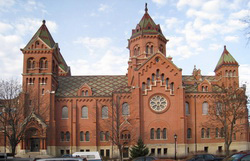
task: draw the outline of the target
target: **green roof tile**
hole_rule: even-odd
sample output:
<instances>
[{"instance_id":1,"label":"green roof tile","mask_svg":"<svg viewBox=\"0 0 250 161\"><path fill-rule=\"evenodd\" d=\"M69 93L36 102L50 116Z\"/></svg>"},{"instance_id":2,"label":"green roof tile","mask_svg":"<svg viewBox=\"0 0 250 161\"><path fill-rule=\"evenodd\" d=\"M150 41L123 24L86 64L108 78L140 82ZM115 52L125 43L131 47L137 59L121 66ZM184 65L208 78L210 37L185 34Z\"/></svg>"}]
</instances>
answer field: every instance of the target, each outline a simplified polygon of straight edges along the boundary
<instances>
[{"instance_id":1,"label":"green roof tile","mask_svg":"<svg viewBox=\"0 0 250 161\"><path fill-rule=\"evenodd\" d=\"M214 71L218 70L222 65L237 65L238 67L238 63L228 51L227 52L226 46L224 46L224 50L218 62Z\"/></svg>"}]
</instances>

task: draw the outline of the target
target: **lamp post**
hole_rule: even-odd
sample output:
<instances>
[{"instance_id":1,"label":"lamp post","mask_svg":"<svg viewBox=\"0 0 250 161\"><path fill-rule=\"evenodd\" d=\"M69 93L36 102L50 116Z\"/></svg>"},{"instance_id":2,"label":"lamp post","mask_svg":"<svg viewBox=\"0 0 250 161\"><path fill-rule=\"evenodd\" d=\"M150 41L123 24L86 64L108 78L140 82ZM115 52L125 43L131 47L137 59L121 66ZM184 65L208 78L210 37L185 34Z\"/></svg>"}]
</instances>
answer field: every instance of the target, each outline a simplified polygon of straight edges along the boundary
<instances>
[{"instance_id":1,"label":"lamp post","mask_svg":"<svg viewBox=\"0 0 250 161\"><path fill-rule=\"evenodd\" d=\"M176 159L176 146L177 136L178 135L174 134L175 144L175 161Z\"/></svg>"}]
</instances>

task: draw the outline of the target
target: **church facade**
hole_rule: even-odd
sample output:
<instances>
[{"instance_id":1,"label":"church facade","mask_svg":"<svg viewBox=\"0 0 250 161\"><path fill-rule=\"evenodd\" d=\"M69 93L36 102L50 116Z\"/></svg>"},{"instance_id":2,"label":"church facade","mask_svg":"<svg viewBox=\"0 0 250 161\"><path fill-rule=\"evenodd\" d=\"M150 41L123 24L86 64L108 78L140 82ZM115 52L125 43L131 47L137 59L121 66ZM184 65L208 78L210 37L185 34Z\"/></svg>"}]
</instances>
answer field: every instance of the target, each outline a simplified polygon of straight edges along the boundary
<instances>
[{"instance_id":1,"label":"church facade","mask_svg":"<svg viewBox=\"0 0 250 161\"><path fill-rule=\"evenodd\" d=\"M32 99L28 100L30 107L37 106L38 108L31 119L23 139L18 147L18 153L22 154L35 152L57 156L65 154L71 154L78 151L99 151L102 156L109 157L116 157L118 153L117 144L122 145L123 157L129 158L129 148L141 137L152 155L165 157L174 156L175 152L179 156L187 155L192 152L203 151L215 154L224 150L224 140L222 134L215 132L216 128L220 130L224 127L202 127L202 122L206 121L212 93L220 92L221 87L239 86L239 80L238 63L228 51L225 46L214 72L214 76L204 76L199 69L194 68L192 75L182 75L182 69L176 66L171 57L167 55L166 46L168 41L161 31L160 25L156 25L150 16L146 7L145 13L140 21L132 31L132 35L128 41L129 56L128 65L128 72L123 75L98 76L72 76L70 69L63 57L58 44L53 39L47 27L45 21L25 47L21 50L23 54L23 91L30 95L36 95L39 99L39 105ZM247 116L240 121L246 124L244 130L235 134L231 150L244 150L249 149L248 122Z\"/></svg>"}]
</instances>

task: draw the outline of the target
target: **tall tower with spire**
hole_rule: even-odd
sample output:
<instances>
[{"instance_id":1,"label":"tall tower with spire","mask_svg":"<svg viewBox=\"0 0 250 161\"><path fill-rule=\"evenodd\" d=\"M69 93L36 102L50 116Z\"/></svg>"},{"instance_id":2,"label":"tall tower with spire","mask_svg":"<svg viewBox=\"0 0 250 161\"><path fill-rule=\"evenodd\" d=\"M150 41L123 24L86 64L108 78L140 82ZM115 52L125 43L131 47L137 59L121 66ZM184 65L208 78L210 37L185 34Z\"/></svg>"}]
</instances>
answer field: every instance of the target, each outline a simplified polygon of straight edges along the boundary
<instances>
[{"instance_id":1,"label":"tall tower with spire","mask_svg":"<svg viewBox=\"0 0 250 161\"><path fill-rule=\"evenodd\" d=\"M159 24L157 26L155 23L148 13L147 2L145 5L145 12L142 18L139 23L140 24L137 24L135 29L132 30L132 34L129 40L128 41L128 48L130 53L129 57L129 60L128 65L129 63L128 72L128 80L132 79L131 77L133 74L133 70L138 67L144 62L151 56L155 53L158 52L166 56L166 44L168 41L163 34Z\"/></svg>"},{"instance_id":2,"label":"tall tower with spire","mask_svg":"<svg viewBox=\"0 0 250 161\"><path fill-rule=\"evenodd\" d=\"M239 65L237 61L234 58L228 51L226 48L226 46L224 46L224 50L218 62L214 71L216 75L216 78L220 84L222 86L226 88L227 87L238 87L239 85L239 76L238 69Z\"/></svg>"}]
</instances>

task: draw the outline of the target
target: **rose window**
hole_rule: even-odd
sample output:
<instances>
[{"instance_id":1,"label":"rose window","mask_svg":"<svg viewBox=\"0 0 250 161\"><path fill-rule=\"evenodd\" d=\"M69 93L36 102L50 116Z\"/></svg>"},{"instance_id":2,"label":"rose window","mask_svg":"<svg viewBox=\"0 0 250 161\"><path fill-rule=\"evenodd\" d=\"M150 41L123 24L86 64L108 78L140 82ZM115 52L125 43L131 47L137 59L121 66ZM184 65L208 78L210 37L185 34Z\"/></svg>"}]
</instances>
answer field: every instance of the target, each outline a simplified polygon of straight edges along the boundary
<instances>
[{"instance_id":1,"label":"rose window","mask_svg":"<svg viewBox=\"0 0 250 161\"><path fill-rule=\"evenodd\" d=\"M152 97L150 101L150 105L151 109L152 109L157 112L160 112L166 109L167 105L167 99L164 97L159 95L155 95L157 96Z\"/></svg>"}]
</instances>

